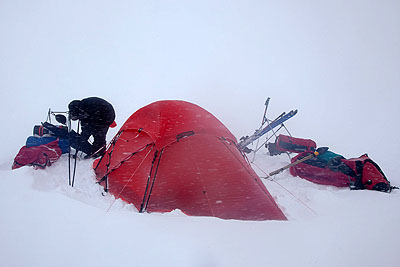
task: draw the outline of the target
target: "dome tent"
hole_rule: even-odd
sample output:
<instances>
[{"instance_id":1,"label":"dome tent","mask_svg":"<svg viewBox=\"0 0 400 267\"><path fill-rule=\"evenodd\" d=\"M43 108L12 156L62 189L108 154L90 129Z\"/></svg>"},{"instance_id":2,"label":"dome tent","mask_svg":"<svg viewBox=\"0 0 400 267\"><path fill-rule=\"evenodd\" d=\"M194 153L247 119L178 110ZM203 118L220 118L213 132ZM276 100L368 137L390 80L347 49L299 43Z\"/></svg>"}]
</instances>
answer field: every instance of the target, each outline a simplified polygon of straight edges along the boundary
<instances>
[{"instance_id":1,"label":"dome tent","mask_svg":"<svg viewBox=\"0 0 400 267\"><path fill-rule=\"evenodd\" d=\"M114 138L105 154L95 165L95 172L98 180L114 196L134 205L141 212L167 212L178 209L190 216L212 216L224 219L255 220L285 220L286 218L259 178L236 146L237 142L232 133L217 119L211 114L197 105L183 101L167 100L152 103L138 110L128 119Z\"/></svg>"}]
</instances>

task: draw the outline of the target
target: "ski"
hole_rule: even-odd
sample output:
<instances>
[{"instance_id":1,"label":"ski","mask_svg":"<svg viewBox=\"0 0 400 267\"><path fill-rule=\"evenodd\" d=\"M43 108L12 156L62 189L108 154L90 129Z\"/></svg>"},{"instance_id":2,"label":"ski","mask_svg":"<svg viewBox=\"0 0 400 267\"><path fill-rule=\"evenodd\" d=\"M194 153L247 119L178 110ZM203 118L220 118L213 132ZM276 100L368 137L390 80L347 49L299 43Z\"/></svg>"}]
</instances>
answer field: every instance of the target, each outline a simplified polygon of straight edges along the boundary
<instances>
[{"instance_id":1,"label":"ski","mask_svg":"<svg viewBox=\"0 0 400 267\"><path fill-rule=\"evenodd\" d=\"M241 139L237 146L239 150L244 151L248 151L247 146L262 136L276 127L282 124L286 121L291 118L295 115L297 114L297 110L293 110L288 113L283 113L265 127L263 129L257 130L256 130L254 134Z\"/></svg>"}]
</instances>

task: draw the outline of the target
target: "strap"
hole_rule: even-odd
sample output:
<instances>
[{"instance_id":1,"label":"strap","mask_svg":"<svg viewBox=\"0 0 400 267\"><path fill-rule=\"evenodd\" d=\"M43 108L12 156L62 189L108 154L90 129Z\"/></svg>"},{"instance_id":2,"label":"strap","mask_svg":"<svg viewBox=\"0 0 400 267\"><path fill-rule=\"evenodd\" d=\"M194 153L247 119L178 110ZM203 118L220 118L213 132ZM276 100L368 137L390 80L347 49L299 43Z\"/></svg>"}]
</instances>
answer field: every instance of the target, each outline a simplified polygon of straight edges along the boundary
<instances>
[{"instance_id":1,"label":"strap","mask_svg":"<svg viewBox=\"0 0 400 267\"><path fill-rule=\"evenodd\" d=\"M355 181L350 183L349 187L350 187L351 190L361 190L366 188L362 182L362 175L363 171L364 163L363 161L355 161L356 168L355 177Z\"/></svg>"},{"instance_id":2,"label":"strap","mask_svg":"<svg viewBox=\"0 0 400 267\"><path fill-rule=\"evenodd\" d=\"M180 139L191 136L195 134L194 131L185 131L187 132L183 132L177 135L176 134L177 141L178 143Z\"/></svg>"}]
</instances>

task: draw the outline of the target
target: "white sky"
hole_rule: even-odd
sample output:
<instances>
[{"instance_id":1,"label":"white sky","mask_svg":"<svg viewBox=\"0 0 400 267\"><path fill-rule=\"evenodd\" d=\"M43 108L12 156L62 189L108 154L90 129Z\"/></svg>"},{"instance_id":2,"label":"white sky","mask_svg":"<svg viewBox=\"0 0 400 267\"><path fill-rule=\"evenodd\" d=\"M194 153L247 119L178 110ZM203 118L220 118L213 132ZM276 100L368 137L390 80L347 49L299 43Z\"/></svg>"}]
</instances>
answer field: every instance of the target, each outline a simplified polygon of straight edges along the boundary
<instances>
[{"instance_id":1,"label":"white sky","mask_svg":"<svg viewBox=\"0 0 400 267\"><path fill-rule=\"evenodd\" d=\"M336 152L352 158L366 152L379 163L383 159L394 158L400 147L397 135L399 128L396 116L400 110L398 103L400 80L400 1L349 0L315 1L218 1L214 0L192 1L56 1L1 0L0 5L0 81L2 140L6 142L3 158L12 158L36 124L45 119L47 109L65 110L70 100L91 96L101 96L113 103L117 112L117 121L120 127L127 117L140 107L159 99L183 99L200 105L215 115L238 137L251 133L259 126L266 97L271 96L270 119L289 109L299 109L299 113L287 124L293 135L314 139L318 144L329 146ZM383 167L395 169L395 162L386 161Z\"/></svg>"}]
</instances>

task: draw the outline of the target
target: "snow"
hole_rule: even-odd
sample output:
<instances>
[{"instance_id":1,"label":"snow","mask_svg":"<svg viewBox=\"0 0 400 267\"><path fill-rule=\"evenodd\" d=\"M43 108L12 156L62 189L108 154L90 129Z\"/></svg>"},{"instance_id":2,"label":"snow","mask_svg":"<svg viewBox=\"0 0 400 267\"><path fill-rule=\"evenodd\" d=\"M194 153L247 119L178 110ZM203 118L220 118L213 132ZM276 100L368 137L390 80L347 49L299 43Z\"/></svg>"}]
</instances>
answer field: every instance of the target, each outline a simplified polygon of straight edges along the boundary
<instances>
[{"instance_id":1,"label":"snow","mask_svg":"<svg viewBox=\"0 0 400 267\"><path fill-rule=\"evenodd\" d=\"M238 138L252 133L260 124L266 98L271 97L268 117L273 118L292 109L299 109L299 113L285 124L294 136L314 139L319 146L329 146L331 150L350 158L366 153L379 164L393 185L400 185L398 166L399 143L397 117L399 113L400 63L400 3L396 1L311 1L300 4L296 1L197 1L92 1L4 1L0 2L0 114L2 152L0 156L0 253L2 266L276 266L399 266L397 255L400 215L399 190L388 194L371 191L354 191L313 184L284 172L269 180L262 180L287 217L288 221L251 222L202 217L188 217L178 210L167 214L140 214L131 206L102 193L102 188L95 183L91 160L78 161L75 188L68 186L68 164L65 156L45 171L25 167L11 172L12 160L36 124L45 120L48 108L64 111L71 100L92 96L100 96L110 101L116 109L118 126L108 133L109 141L132 113L146 104L162 99L181 99L198 104L219 118ZM287 164L290 159L285 155L270 157L264 147L256 155L252 168L261 176Z\"/></svg>"},{"instance_id":2,"label":"snow","mask_svg":"<svg viewBox=\"0 0 400 267\"><path fill-rule=\"evenodd\" d=\"M291 176L286 172L278 175L272 180L264 180L267 187L289 219L285 222L277 221L252 222L220 219L208 217L189 217L177 210L166 214L140 214L131 206L102 193L101 187L96 184L90 160L78 162L75 188L68 186L67 160L65 156L47 170L35 170L28 168L1 171L0 187L4 189L1 195L0 208L2 212L1 229L1 252L4 266L102 266L134 264L140 266L245 266L250 265L295 266L397 266L396 258L400 201L398 192L388 194L369 191L353 191L318 185ZM266 172L271 166L289 162L286 155L271 158L265 152L256 156L256 165Z\"/></svg>"}]
</instances>

